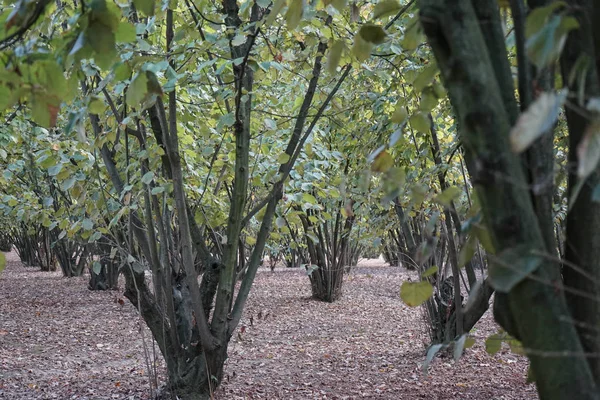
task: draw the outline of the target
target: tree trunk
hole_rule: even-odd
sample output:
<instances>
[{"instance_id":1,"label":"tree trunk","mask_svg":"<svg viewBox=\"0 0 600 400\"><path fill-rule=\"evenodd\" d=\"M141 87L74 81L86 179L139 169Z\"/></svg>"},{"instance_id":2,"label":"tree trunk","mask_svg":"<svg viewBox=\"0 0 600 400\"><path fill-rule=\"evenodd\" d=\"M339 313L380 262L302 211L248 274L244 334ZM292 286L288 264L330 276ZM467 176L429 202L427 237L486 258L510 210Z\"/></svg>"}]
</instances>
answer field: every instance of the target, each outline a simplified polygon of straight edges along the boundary
<instances>
[{"instance_id":1,"label":"tree trunk","mask_svg":"<svg viewBox=\"0 0 600 400\"><path fill-rule=\"evenodd\" d=\"M565 259L571 263L563 267L564 285L574 290L566 295L573 319L577 324L577 328L585 351L594 354L588 361L597 385L600 385L600 342L600 304L597 300L600 293L600 203L593 200L593 193L600 183L600 168L596 167L595 171L589 176L577 194L575 189L580 183L574 167L569 170L568 184L569 201L573 196L577 196L576 200L567 215L565 253ZM570 33L561 60L563 81L569 82L569 76L581 58L596 60L593 28L589 17L600 8L595 2L584 0L570 1L580 25L579 29ZM569 132L569 150L568 161L570 165L579 165L578 155L576 150L584 138L592 121L575 107L585 108L587 99L600 96L600 84L595 63L589 63L585 77L581 81L577 79L571 82L570 90L576 93L580 86L585 86L585 97L582 104L566 108L566 113ZM582 271L574 269L571 265L577 265ZM597 26L597 20L595 30L600 32Z\"/></svg>"},{"instance_id":2,"label":"tree trunk","mask_svg":"<svg viewBox=\"0 0 600 400\"><path fill-rule=\"evenodd\" d=\"M491 276L496 270L516 274L506 264L520 272L523 265L511 265L505 254L519 248L544 252L546 246L531 199L521 162L511 150L508 137L512 122L511 113L515 105L510 70L506 70L507 61L496 63L496 58L507 59L502 36L492 32L484 36L484 32L500 24L496 0L420 0L420 19L426 35L432 47L459 124L459 133L465 149L468 169L482 205L482 209L499 261L491 267ZM564 320L569 314L563 291L556 291L549 282L557 274L558 264L547 262L504 290L504 304L495 304L495 316L508 332L521 340L527 352L540 397L544 399L598 399L598 392L574 325ZM567 351L572 357L551 357ZM481 9L494 12L481 13Z\"/></svg>"}]
</instances>

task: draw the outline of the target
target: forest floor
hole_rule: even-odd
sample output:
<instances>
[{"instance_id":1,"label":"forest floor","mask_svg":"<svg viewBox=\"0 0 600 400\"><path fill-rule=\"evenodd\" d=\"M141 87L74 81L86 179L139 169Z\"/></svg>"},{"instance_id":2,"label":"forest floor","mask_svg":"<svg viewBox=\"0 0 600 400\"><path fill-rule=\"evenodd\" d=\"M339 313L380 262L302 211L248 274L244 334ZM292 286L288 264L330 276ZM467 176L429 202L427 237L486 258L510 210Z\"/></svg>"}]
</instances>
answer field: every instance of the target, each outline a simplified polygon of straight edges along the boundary
<instances>
[{"instance_id":1,"label":"forest floor","mask_svg":"<svg viewBox=\"0 0 600 400\"><path fill-rule=\"evenodd\" d=\"M419 308L406 307L399 298L399 286L412 275L401 268L388 267L375 260L359 263L346 278L343 298L331 305L311 300L308 278L302 270L276 269L274 273L263 267L258 274L243 319L232 340L223 383L216 393L216 399L458 399L496 400L537 399L534 385L526 383L527 360L510 352L506 345L492 357L485 352L484 339L498 330L489 311L471 333L477 342L456 362L450 357L436 357L425 375L421 366L425 358L427 335ZM150 382L164 383L164 365L132 306L117 292L92 292L87 289L87 277L64 279L59 272L42 272L22 266L14 253L9 253L7 269L0 276L0 399L151 399Z\"/></svg>"}]
</instances>

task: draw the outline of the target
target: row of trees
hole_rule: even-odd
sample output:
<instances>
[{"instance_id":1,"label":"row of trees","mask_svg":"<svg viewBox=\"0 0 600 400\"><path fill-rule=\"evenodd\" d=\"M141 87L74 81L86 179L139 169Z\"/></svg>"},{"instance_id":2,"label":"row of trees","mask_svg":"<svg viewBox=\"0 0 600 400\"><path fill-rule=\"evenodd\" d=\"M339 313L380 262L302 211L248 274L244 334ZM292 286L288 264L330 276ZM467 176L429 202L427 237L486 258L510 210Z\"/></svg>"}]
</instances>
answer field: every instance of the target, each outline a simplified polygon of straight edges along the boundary
<instances>
[{"instance_id":1,"label":"row of trees","mask_svg":"<svg viewBox=\"0 0 600 400\"><path fill-rule=\"evenodd\" d=\"M47 270L59 266L65 276L77 276L89 268L91 289L115 288L119 273L125 277L125 295L139 311L165 358L172 392L185 399L208 399L221 380L229 342L239 323L263 254L306 269L315 298L334 302L341 294L345 270L361 256L383 254L390 263L418 270L420 281L403 283L400 295L408 305L422 305L431 325L431 342L440 344L463 339L485 311L495 289L495 317L511 336L521 341L532 362L532 373L542 398L597 398L597 313L595 237L597 161L600 151L596 145L596 36L589 17L598 11L592 1L513 0L499 5L495 0L421 0L366 3L290 0L207 3L184 0L158 4L150 0L127 3L100 0L65 2L37 1L4 5L0 44L3 54L0 87L5 120L0 132L2 241L14 245L23 261ZM483 269L489 256L492 263L489 278ZM554 72L560 58L561 74ZM518 71L516 89L512 70Z\"/></svg>"}]
</instances>

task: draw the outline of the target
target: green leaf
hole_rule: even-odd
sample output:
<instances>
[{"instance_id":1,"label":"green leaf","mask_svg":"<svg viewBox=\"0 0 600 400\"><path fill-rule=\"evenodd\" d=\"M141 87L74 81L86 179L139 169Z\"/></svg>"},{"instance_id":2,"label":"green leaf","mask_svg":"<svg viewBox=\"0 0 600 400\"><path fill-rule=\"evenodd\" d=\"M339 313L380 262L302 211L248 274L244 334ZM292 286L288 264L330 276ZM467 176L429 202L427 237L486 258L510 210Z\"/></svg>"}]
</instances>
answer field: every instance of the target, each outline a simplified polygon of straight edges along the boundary
<instances>
[{"instance_id":1,"label":"green leaf","mask_svg":"<svg viewBox=\"0 0 600 400\"><path fill-rule=\"evenodd\" d=\"M92 220L88 218L85 218L82 222L82 228L87 231L92 230L94 225Z\"/></svg>"},{"instance_id":2,"label":"green leaf","mask_svg":"<svg viewBox=\"0 0 600 400\"><path fill-rule=\"evenodd\" d=\"M454 350L453 354L455 362L456 361L458 361L462 355L465 348L466 341L468 337L468 334L464 334L460 336L460 338L455 342L454 346Z\"/></svg>"},{"instance_id":3,"label":"green leaf","mask_svg":"<svg viewBox=\"0 0 600 400\"><path fill-rule=\"evenodd\" d=\"M367 24L362 25L358 33L362 38L365 41L369 43L375 44L375 45L384 43L387 37L385 30L381 26L369 23L365 23Z\"/></svg>"},{"instance_id":4,"label":"green leaf","mask_svg":"<svg viewBox=\"0 0 600 400\"><path fill-rule=\"evenodd\" d=\"M434 94L435 94L438 99L446 98L447 92L443 84L439 82L434 82L432 86Z\"/></svg>"},{"instance_id":5,"label":"green leaf","mask_svg":"<svg viewBox=\"0 0 600 400\"><path fill-rule=\"evenodd\" d=\"M597 167L598 163L600 160L600 120L594 119L586 128L583 138L577 147L577 154L578 162L577 175L583 180L593 172Z\"/></svg>"},{"instance_id":6,"label":"green leaf","mask_svg":"<svg viewBox=\"0 0 600 400\"><path fill-rule=\"evenodd\" d=\"M546 6L542 7L537 7L531 10L527 17L525 27L525 34L527 38L531 37L543 28L547 21L548 17L550 17L557 8L566 6L567 4L563 1L555 1Z\"/></svg>"},{"instance_id":7,"label":"green leaf","mask_svg":"<svg viewBox=\"0 0 600 400\"><path fill-rule=\"evenodd\" d=\"M91 100L88 106L88 109L90 113L99 115L103 113L105 109L105 105L103 100L99 98L96 97Z\"/></svg>"},{"instance_id":8,"label":"green leaf","mask_svg":"<svg viewBox=\"0 0 600 400\"><path fill-rule=\"evenodd\" d=\"M436 75L439 70L436 63L431 63L421 71L417 76L412 83L414 89L417 93L421 93L424 89L426 87L430 84Z\"/></svg>"},{"instance_id":9,"label":"green leaf","mask_svg":"<svg viewBox=\"0 0 600 400\"><path fill-rule=\"evenodd\" d=\"M61 171L63 167L63 165L62 164L58 164L53 166L48 169L48 173L50 176L54 176L58 175Z\"/></svg>"},{"instance_id":10,"label":"green leaf","mask_svg":"<svg viewBox=\"0 0 600 400\"><path fill-rule=\"evenodd\" d=\"M316 198L312 195L308 193L303 193L302 196L302 200L307 203L314 205L318 204L318 202Z\"/></svg>"},{"instance_id":11,"label":"green leaf","mask_svg":"<svg viewBox=\"0 0 600 400\"><path fill-rule=\"evenodd\" d=\"M287 27L289 31L295 30L302 18L304 7L304 0L291 0L291 4L289 6L285 16Z\"/></svg>"},{"instance_id":12,"label":"green leaf","mask_svg":"<svg viewBox=\"0 0 600 400\"><path fill-rule=\"evenodd\" d=\"M286 226L286 223L284 218L282 217L278 217L276 220L276 225L278 228L282 228L282 227Z\"/></svg>"},{"instance_id":13,"label":"green leaf","mask_svg":"<svg viewBox=\"0 0 600 400\"><path fill-rule=\"evenodd\" d=\"M335 74L340 61L345 45L344 41L338 40L333 43L329 52L327 64L327 69L330 74Z\"/></svg>"},{"instance_id":14,"label":"green leaf","mask_svg":"<svg viewBox=\"0 0 600 400\"><path fill-rule=\"evenodd\" d=\"M514 354L523 355L525 355L524 349L522 343L516 339L513 338L509 336L505 341L509 346L511 350Z\"/></svg>"},{"instance_id":15,"label":"green leaf","mask_svg":"<svg viewBox=\"0 0 600 400\"><path fill-rule=\"evenodd\" d=\"M400 3L396 0L381 0L374 8L373 15L373 19L379 19L391 15L395 13L401 9Z\"/></svg>"},{"instance_id":16,"label":"green leaf","mask_svg":"<svg viewBox=\"0 0 600 400\"><path fill-rule=\"evenodd\" d=\"M347 0L325 0L324 2L326 6L329 3L336 9L341 13L343 13L344 12L347 5Z\"/></svg>"},{"instance_id":17,"label":"green leaf","mask_svg":"<svg viewBox=\"0 0 600 400\"><path fill-rule=\"evenodd\" d=\"M78 35L77 39L73 45L69 54L71 56L75 55L78 52L86 45L86 41L85 34L83 31Z\"/></svg>"},{"instance_id":18,"label":"green leaf","mask_svg":"<svg viewBox=\"0 0 600 400\"><path fill-rule=\"evenodd\" d=\"M371 165L371 171L376 172L385 172L389 170L393 166L394 162L393 158L388 152L384 150L377 155Z\"/></svg>"},{"instance_id":19,"label":"green leaf","mask_svg":"<svg viewBox=\"0 0 600 400\"><path fill-rule=\"evenodd\" d=\"M495 354L500 350L502 342L503 336L500 334L495 334L490 336L486 339L485 344L486 352L491 355Z\"/></svg>"},{"instance_id":20,"label":"green leaf","mask_svg":"<svg viewBox=\"0 0 600 400\"><path fill-rule=\"evenodd\" d=\"M535 379L534 373L532 368L530 364L528 367L526 381L528 383L535 383L536 380Z\"/></svg>"},{"instance_id":21,"label":"green leaf","mask_svg":"<svg viewBox=\"0 0 600 400\"><path fill-rule=\"evenodd\" d=\"M404 303L411 307L415 307L421 305L430 298L433 294L433 288L431 284L427 281L415 282L408 282L404 281L401 288L400 296Z\"/></svg>"},{"instance_id":22,"label":"green leaf","mask_svg":"<svg viewBox=\"0 0 600 400\"><path fill-rule=\"evenodd\" d=\"M520 115L515 125L511 130L510 135L510 139L512 150L517 153L523 152L537 139L543 134L551 129L558 119L560 111L566 100L568 92L566 89L558 93L551 93L547 92L543 93L529 106L527 110Z\"/></svg>"},{"instance_id":23,"label":"green leaf","mask_svg":"<svg viewBox=\"0 0 600 400\"><path fill-rule=\"evenodd\" d=\"M491 254L495 254L495 250L490 233L486 226L481 224L474 224L472 228L479 242L487 252Z\"/></svg>"},{"instance_id":24,"label":"green leaf","mask_svg":"<svg viewBox=\"0 0 600 400\"><path fill-rule=\"evenodd\" d=\"M232 39L231 44L234 46L239 46L243 45L246 41L247 39L246 35L240 34L238 34Z\"/></svg>"},{"instance_id":25,"label":"green leaf","mask_svg":"<svg viewBox=\"0 0 600 400\"><path fill-rule=\"evenodd\" d=\"M133 0L136 9L140 11L144 14L149 17L154 15L155 5L155 0Z\"/></svg>"},{"instance_id":26,"label":"green leaf","mask_svg":"<svg viewBox=\"0 0 600 400\"><path fill-rule=\"evenodd\" d=\"M142 176L141 180L142 182L143 183L147 185L151 183L154 178L154 173L151 171L148 172Z\"/></svg>"},{"instance_id":27,"label":"green leaf","mask_svg":"<svg viewBox=\"0 0 600 400\"><path fill-rule=\"evenodd\" d=\"M531 253L531 245L525 244L521 244L501 252L491 265L489 277L491 286L497 291L501 293L508 293L511 289L524 280L541 266L542 262L542 257Z\"/></svg>"},{"instance_id":28,"label":"green leaf","mask_svg":"<svg viewBox=\"0 0 600 400\"><path fill-rule=\"evenodd\" d=\"M131 75L131 69L127 63L121 63L116 66L116 67L114 71L115 76L115 80L120 81L128 79Z\"/></svg>"},{"instance_id":29,"label":"green leaf","mask_svg":"<svg viewBox=\"0 0 600 400\"><path fill-rule=\"evenodd\" d=\"M146 70L147 85L147 89L149 93L157 94L158 95L162 95L163 93L160 83L159 83L157 75L152 71L148 70L147 72Z\"/></svg>"},{"instance_id":30,"label":"green leaf","mask_svg":"<svg viewBox=\"0 0 600 400\"><path fill-rule=\"evenodd\" d=\"M32 96L31 109L32 119L39 125L48 128L55 126L57 116L59 109L59 104L56 98L50 98L46 96L37 94Z\"/></svg>"},{"instance_id":31,"label":"green leaf","mask_svg":"<svg viewBox=\"0 0 600 400\"><path fill-rule=\"evenodd\" d=\"M403 132L402 128L399 128L395 130L390 137L389 144L390 147L392 147L399 141L403 134Z\"/></svg>"},{"instance_id":32,"label":"green leaf","mask_svg":"<svg viewBox=\"0 0 600 400\"><path fill-rule=\"evenodd\" d=\"M93 233L88 240L88 243L90 243L94 242L98 240L102 237L102 233L98 231L97 231Z\"/></svg>"},{"instance_id":33,"label":"green leaf","mask_svg":"<svg viewBox=\"0 0 600 400\"><path fill-rule=\"evenodd\" d=\"M424 112L429 112L437 106L438 102L438 98L435 94L432 88L426 88L422 93L419 109Z\"/></svg>"},{"instance_id":34,"label":"green leaf","mask_svg":"<svg viewBox=\"0 0 600 400\"><path fill-rule=\"evenodd\" d=\"M111 66L117 55L115 44L116 44L115 34L108 26L103 23L98 21L90 24L87 29L86 32L87 41L95 52L94 59L97 65L103 69L107 69Z\"/></svg>"},{"instance_id":35,"label":"green leaf","mask_svg":"<svg viewBox=\"0 0 600 400\"><path fill-rule=\"evenodd\" d=\"M408 29L404 32L404 37L401 42L401 46L404 50L411 51L415 50L424 40L424 36L421 24L417 16L415 16L409 25Z\"/></svg>"},{"instance_id":36,"label":"green leaf","mask_svg":"<svg viewBox=\"0 0 600 400\"><path fill-rule=\"evenodd\" d=\"M557 15L552 15L547 22L542 25L536 32L531 32L531 28L528 30L531 35L527 38L526 45L527 55L535 66L539 69L541 69L557 61L564 47L568 33L572 30L576 29L580 26L574 17Z\"/></svg>"},{"instance_id":37,"label":"green leaf","mask_svg":"<svg viewBox=\"0 0 600 400\"><path fill-rule=\"evenodd\" d=\"M594 189L592 193L592 201L595 202L600 202L600 184L597 184Z\"/></svg>"},{"instance_id":38,"label":"green leaf","mask_svg":"<svg viewBox=\"0 0 600 400\"><path fill-rule=\"evenodd\" d=\"M157 186L153 188L152 187L151 193L152 195L156 195L164 192L165 191L165 187L163 186Z\"/></svg>"},{"instance_id":39,"label":"green leaf","mask_svg":"<svg viewBox=\"0 0 600 400\"><path fill-rule=\"evenodd\" d=\"M476 342L475 339L469 336L468 336L465 342L464 347L466 349L470 348L474 346Z\"/></svg>"},{"instance_id":40,"label":"green leaf","mask_svg":"<svg viewBox=\"0 0 600 400\"><path fill-rule=\"evenodd\" d=\"M319 243L319 239L318 238L314 233L310 232L309 231L306 235L313 243L317 244Z\"/></svg>"},{"instance_id":41,"label":"green leaf","mask_svg":"<svg viewBox=\"0 0 600 400\"><path fill-rule=\"evenodd\" d=\"M98 261L94 261L93 264L92 270L95 275L99 275L100 274L102 270L102 266L100 262Z\"/></svg>"},{"instance_id":42,"label":"green leaf","mask_svg":"<svg viewBox=\"0 0 600 400\"><path fill-rule=\"evenodd\" d=\"M147 77L145 73L139 73L131 83L128 88L126 94L126 101L129 106L134 107L139 107L147 93L148 89L147 84Z\"/></svg>"},{"instance_id":43,"label":"green leaf","mask_svg":"<svg viewBox=\"0 0 600 400\"><path fill-rule=\"evenodd\" d=\"M121 43L125 43L134 42L136 39L136 28L133 24L124 21L119 23L119 25L115 35L116 42Z\"/></svg>"},{"instance_id":44,"label":"green leaf","mask_svg":"<svg viewBox=\"0 0 600 400\"><path fill-rule=\"evenodd\" d=\"M359 62L363 62L369 58L370 56L373 45L363 39L361 35L358 34L354 36L354 43L352 48L352 52L355 56Z\"/></svg>"},{"instance_id":45,"label":"green leaf","mask_svg":"<svg viewBox=\"0 0 600 400\"><path fill-rule=\"evenodd\" d=\"M423 370L426 371L433 360L433 359L438 352L444 348L448 346L444 344L434 344L428 349L427 353L426 358L422 366Z\"/></svg>"},{"instance_id":46,"label":"green leaf","mask_svg":"<svg viewBox=\"0 0 600 400\"><path fill-rule=\"evenodd\" d=\"M421 274L421 278L426 278L435 274L439 271L439 267L434 265L426 270Z\"/></svg>"},{"instance_id":47,"label":"green leaf","mask_svg":"<svg viewBox=\"0 0 600 400\"><path fill-rule=\"evenodd\" d=\"M450 207L452 202L458 198L462 192L460 188L454 186L446 189L441 193L435 197L434 201L446 207Z\"/></svg>"},{"instance_id":48,"label":"green leaf","mask_svg":"<svg viewBox=\"0 0 600 400\"><path fill-rule=\"evenodd\" d=\"M311 276L314 271L318 270L318 266L316 265L312 264L310 265L305 265L306 273L309 276Z\"/></svg>"},{"instance_id":49,"label":"green leaf","mask_svg":"<svg viewBox=\"0 0 600 400\"><path fill-rule=\"evenodd\" d=\"M391 117L391 121L394 123L398 124L402 124L407 119L408 115L406 109L404 105L397 105L395 110Z\"/></svg>"},{"instance_id":50,"label":"green leaf","mask_svg":"<svg viewBox=\"0 0 600 400\"><path fill-rule=\"evenodd\" d=\"M289 154L285 153L281 153L278 158L277 161L279 164L286 164L290 159L290 158Z\"/></svg>"},{"instance_id":51,"label":"green leaf","mask_svg":"<svg viewBox=\"0 0 600 400\"><path fill-rule=\"evenodd\" d=\"M419 132L427 134L430 130L430 121L427 114L423 112L419 112L412 115L409 120L411 127Z\"/></svg>"},{"instance_id":52,"label":"green leaf","mask_svg":"<svg viewBox=\"0 0 600 400\"><path fill-rule=\"evenodd\" d=\"M475 253L477 248L477 241L475 236L469 235L467 240L462 247L459 253L458 260L458 265L460 269L467 264L471 260Z\"/></svg>"},{"instance_id":53,"label":"green leaf","mask_svg":"<svg viewBox=\"0 0 600 400\"><path fill-rule=\"evenodd\" d=\"M273 5L269 14L263 26L263 30L271 26L277 17L278 15L285 6L286 4L286 0L276 0Z\"/></svg>"},{"instance_id":54,"label":"green leaf","mask_svg":"<svg viewBox=\"0 0 600 400\"><path fill-rule=\"evenodd\" d=\"M6 265L6 258L4 253L0 251L0 274L5 269Z\"/></svg>"}]
</instances>

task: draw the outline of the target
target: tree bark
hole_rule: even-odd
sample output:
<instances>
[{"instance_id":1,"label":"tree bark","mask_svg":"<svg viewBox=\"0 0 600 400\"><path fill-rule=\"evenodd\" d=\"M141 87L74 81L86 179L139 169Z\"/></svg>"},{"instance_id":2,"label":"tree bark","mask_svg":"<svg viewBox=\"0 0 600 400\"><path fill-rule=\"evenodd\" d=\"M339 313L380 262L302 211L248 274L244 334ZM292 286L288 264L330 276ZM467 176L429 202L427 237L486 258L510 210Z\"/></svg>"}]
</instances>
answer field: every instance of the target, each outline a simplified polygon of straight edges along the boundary
<instances>
[{"instance_id":1,"label":"tree bark","mask_svg":"<svg viewBox=\"0 0 600 400\"><path fill-rule=\"evenodd\" d=\"M496 0L476 0L476 10L471 2L462 0L420 0L420 19L429 42L432 47L459 123L459 133L465 148L468 169L482 205L482 210L495 249L501 259L504 251L520 246L539 251L545 251L545 243L530 196L520 160L510 149L508 136L511 126L514 100L505 94L512 85L512 78L506 79L506 72L496 60L497 49L488 49L482 30L489 27L481 21L481 9L495 9L495 13L487 15L490 26L495 26L499 17ZM563 319L569 314L563 291L554 290L549 282L559 265L548 263L532 272L531 277L524 279L507 291L504 311L509 314L500 322L512 335L520 338L527 352L540 397L544 399L563 399L567 398L598 399L598 392L575 327ZM566 351L571 357L556 357ZM490 268L502 268L500 262Z\"/></svg>"},{"instance_id":2,"label":"tree bark","mask_svg":"<svg viewBox=\"0 0 600 400\"><path fill-rule=\"evenodd\" d=\"M600 296L600 203L592 200L593 191L600 183L600 168L596 168L594 172L587 178L578 194L574 190L580 182L575 169L579 162L577 149L584 137L589 126L592 122L579 111L578 107L585 108L588 98L600 96L600 86L596 64L590 61L584 81L574 80L569 88L573 93L577 93L581 85L585 85L585 97L582 104L567 107L566 112L569 134L569 146L568 163L574 167L569 169L568 184L569 201L574 196L578 196L567 215L565 256L566 260L582 269L583 274L566 264L563 268L564 285L578 292L567 292L567 299L585 351L596 355L587 359L598 386L600 384L600 304L597 300ZM585 0L569 1L580 25L580 29L570 32L561 59L563 81L569 83L569 75L579 59L585 57L589 60L596 60L592 22L589 18L594 13L594 2Z\"/></svg>"}]
</instances>

